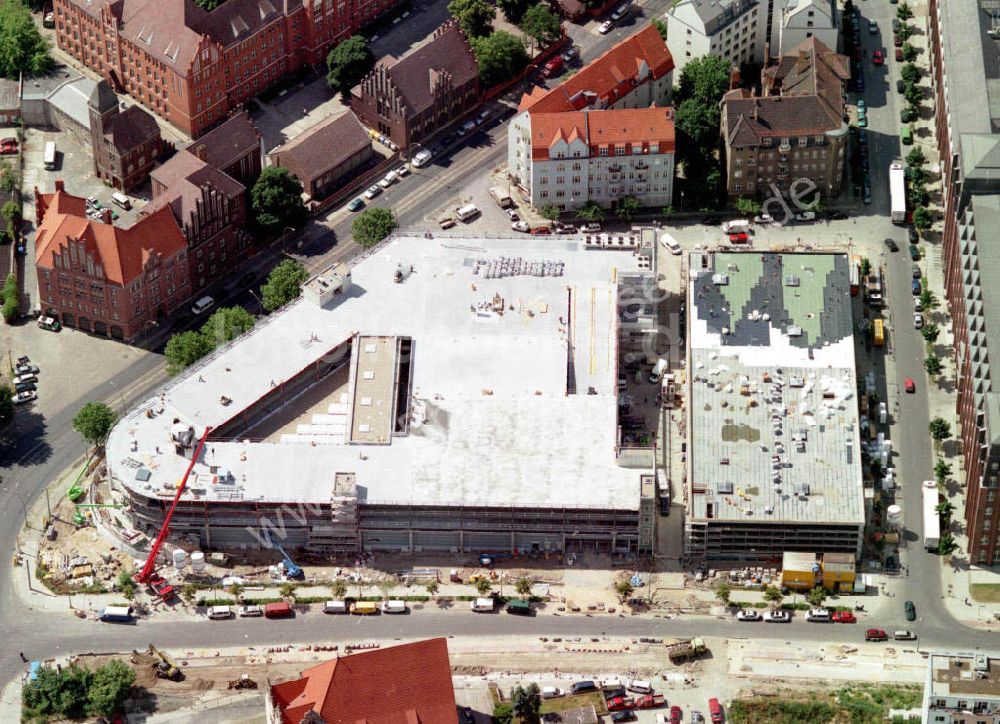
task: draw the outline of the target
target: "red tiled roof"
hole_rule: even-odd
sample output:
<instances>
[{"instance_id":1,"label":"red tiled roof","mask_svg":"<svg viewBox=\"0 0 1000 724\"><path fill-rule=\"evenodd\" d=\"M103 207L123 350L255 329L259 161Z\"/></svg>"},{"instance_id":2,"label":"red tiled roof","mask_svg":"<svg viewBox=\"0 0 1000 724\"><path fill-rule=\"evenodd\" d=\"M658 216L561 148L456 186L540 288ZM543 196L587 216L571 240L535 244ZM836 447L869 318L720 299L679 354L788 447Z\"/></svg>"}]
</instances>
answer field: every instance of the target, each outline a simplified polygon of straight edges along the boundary
<instances>
[{"instance_id":1,"label":"red tiled roof","mask_svg":"<svg viewBox=\"0 0 1000 724\"><path fill-rule=\"evenodd\" d=\"M145 265L153 254L166 259L187 248L186 242L169 208L165 207L142 219L126 230L111 225L86 219L85 200L58 189L54 194L40 195L40 204L44 209L44 216L36 234L36 266L50 269L54 267L54 256L66 246L68 239L80 239L100 263L108 280L123 286L127 285L142 273Z\"/></svg>"},{"instance_id":2,"label":"red tiled roof","mask_svg":"<svg viewBox=\"0 0 1000 724\"><path fill-rule=\"evenodd\" d=\"M675 132L672 109L652 107L640 109L615 109L557 113L531 113L532 159L548 159L551 145L560 139L570 142L576 137L583 140L592 156L598 155L597 149L603 146L625 145L631 153L632 146L658 143L660 153L675 151Z\"/></svg>"},{"instance_id":3,"label":"red tiled roof","mask_svg":"<svg viewBox=\"0 0 1000 724\"><path fill-rule=\"evenodd\" d=\"M609 105L634 87L644 66L648 68L653 80L659 79L674 69L674 64L670 51L654 26L650 25L619 43L559 86L547 92L540 88L522 98L518 110L550 113L581 109L601 99L607 99Z\"/></svg>"},{"instance_id":4,"label":"red tiled roof","mask_svg":"<svg viewBox=\"0 0 1000 724\"><path fill-rule=\"evenodd\" d=\"M271 686L271 695L281 715L282 724L299 724L310 711L318 714L328 724L457 724L458 720L446 639L438 638L366 652L332 660L306 670L299 679Z\"/></svg>"}]
</instances>

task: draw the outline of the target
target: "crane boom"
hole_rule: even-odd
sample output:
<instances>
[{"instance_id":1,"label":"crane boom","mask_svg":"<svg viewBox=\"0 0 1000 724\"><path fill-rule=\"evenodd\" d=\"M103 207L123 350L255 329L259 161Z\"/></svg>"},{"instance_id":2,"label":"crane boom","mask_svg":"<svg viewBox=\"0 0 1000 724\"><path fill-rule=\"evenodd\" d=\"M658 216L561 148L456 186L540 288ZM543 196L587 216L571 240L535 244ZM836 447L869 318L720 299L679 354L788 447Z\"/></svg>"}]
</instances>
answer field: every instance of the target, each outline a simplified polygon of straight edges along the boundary
<instances>
[{"instance_id":1,"label":"crane boom","mask_svg":"<svg viewBox=\"0 0 1000 724\"><path fill-rule=\"evenodd\" d=\"M206 427L205 431L194 451L190 462L179 484L175 495L162 527L152 547L148 558L139 575L135 577L136 582L142 584L147 582L153 574L157 555L169 531L170 523L176 507L184 490L189 476L212 429L211 427Z\"/></svg>"}]
</instances>

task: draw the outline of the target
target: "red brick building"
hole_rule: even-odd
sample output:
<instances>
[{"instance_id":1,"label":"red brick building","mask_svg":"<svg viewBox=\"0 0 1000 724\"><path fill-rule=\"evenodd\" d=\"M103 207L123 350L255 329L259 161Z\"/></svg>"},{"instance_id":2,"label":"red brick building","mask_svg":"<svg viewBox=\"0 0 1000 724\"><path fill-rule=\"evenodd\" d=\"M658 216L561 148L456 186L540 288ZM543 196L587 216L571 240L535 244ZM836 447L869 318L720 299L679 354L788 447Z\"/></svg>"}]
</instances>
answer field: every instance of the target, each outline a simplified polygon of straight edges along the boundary
<instances>
[{"instance_id":1,"label":"red brick building","mask_svg":"<svg viewBox=\"0 0 1000 724\"><path fill-rule=\"evenodd\" d=\"M88 102L91 139L95 176L108 182L116 189L128 191L144 183L163 147L159 126L151 115L141 108L133 105L121 111L117 96L107 82L101 80L95 87Z\"/></svg>"},{"instance_id":2,"label":"red brick building","mask_svg":"<svg viewBox=\"0 0 1000 724\"><path fill-rule=\"evenodd\" d=\"M305 722L324 722L328 724L424 724L458 724L458 719L446 638L437 638L364 652L328 661L303 671L300 678L269 686L266 693L266 719L269 724L299 724Z\"/></svg>"},{"instance_id":3,"label":"red brick building","mask_svg":"<svg viewBox=\"0 0 1000 724\"><path fill-rule=\"evenodd\" d=\"M134 338L189 299L191 292L188 276L187 243L169 210L165 208L142 219L128 229L117 228L110 221L110 211L102 223L86 218L85 198L69 195L60 179L53 194L42 194L35 188L36 226L36 266L42 312L61 321L64 326L126 340Z\"/></svg>"},{"instance_id":4,"label":"red brick building","mask_svg":"<svg viewBox=\"0 0 1000 724\"><path fill-rule=\"evenodd\" d=\"M190 0L54 0L57 45L110 82L119 91L126 92L151 110L195 138L227 118L234 108L306 64L321 64L330 48L400 4L402 0L360 0L356 3L328 0L228 0L209 13Z\"/></svg>"}]
</instances>

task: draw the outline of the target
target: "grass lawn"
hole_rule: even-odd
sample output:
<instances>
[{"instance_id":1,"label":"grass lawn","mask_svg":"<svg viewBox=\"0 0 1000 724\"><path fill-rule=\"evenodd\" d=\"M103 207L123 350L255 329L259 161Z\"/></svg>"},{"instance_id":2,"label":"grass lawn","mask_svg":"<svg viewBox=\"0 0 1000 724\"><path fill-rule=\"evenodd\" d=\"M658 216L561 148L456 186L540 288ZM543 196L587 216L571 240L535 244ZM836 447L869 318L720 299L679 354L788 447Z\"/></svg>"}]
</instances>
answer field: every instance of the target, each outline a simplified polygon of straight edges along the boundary
<instances>
[{"instance_id":1,"label":"grass lawn","mask_svg":"<svg viewBox=\"0 0 1000 724\"><path fill-rule=\"evenodd\" d=\"M593 705L597 714L601 715L606 713L606 705L603 697L600 692L590 692L584 694L572 695L556 698L543 700L540 711L541 715L585 706L589 704Z\"/></svg>"},{"instance_id":2,"label":"grass lawn","mask_svg":"<svg viewBox=\"0 0 1000 724\"><path fill-rule=\"evenodd\" d=\"M979 603L1000 603L1000 584L970 584L970 593L972 598Z\"/></svg>"},{"instance_id":3,"label":"grass lawn","mask_svg":"<svg viewBox=\"0 0 1000 724\"><path fill-rule=\"evenodd\" d=\"M800 692L789 693L780 697L756 697L734 700L729 708L729 720L735 724L799 724L804 721L813 724L863 724L884 720L890 709L918 708L922 701L922 687L915 685L873 685L864 683L846 686L830 691Z\"/></svg>"}]
</instances>

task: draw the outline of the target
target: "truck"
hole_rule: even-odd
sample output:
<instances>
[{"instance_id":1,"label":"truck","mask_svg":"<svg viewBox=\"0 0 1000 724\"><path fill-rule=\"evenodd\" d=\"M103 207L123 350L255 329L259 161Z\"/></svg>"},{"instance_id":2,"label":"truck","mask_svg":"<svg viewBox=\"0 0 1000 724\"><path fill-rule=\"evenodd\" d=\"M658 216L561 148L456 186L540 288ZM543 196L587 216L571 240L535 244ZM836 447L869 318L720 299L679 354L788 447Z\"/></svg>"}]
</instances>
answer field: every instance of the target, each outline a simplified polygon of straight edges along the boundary
<instances>
[{"instance_id":1,"label":"truck","mask_svg":"<svg viewBox=\"0 0 1000 724\"><path fill-rule=\"evenodd\" d=\"M904 224L906 219L905 176L905 171L903 163L897 159L889 165L889 186L891 206L890 217L893 224Z\"/></svg>"},{"instance_id":2,"label":"truck","mask_svg":"<svg viewBox=\"0 0 1000 724\"><path fill-rule=\"evenodd\" d=\"M510 194L499 187L491 187L490 193L501 209L505 209L514 205L513 199L511 198Z\"/></svg>"},{"instance_id":3,"label":"truck","mask_svg":"<svg viewBox=\"0 0 1000 724\"><path fill-rule=\"evenodd\" d=\"M884 345L885 341L885 334L884 321L880 318L873 320L872 333L873 342L875 346L880 347Z\"/></svg>"},{"instance_id":4,"label":"truck","mask_svg":"<svg viewBox=\"0 0 1000 724\"><path fill-rule=\"evenodd\" d=\"M128 606L107 606L99 611L98 617L102 622L125 623L129 623L134 622L132 608Z\"/></svg>"},{"instance_id":5,"label":"truck","mask_svg":"<svg viewBox=\"0 0 1000 724\"><path fill-rule=\"evenodd\" d=\"M688 660L696 658L708 652L708 648L703 639L699 637L695 637L688 641L677 643L668 647L668 656L673 664L678 664Z\"/></svg>"},{"instance_id":6,"label":"truck","mask_svg":"<svg viewBox=\"0 0 1000 724\"><path fill-rule=\"evenodd\" d=\"M924 545L927 550L937 551L940 540L940 519L937 507L939 500L938 489L935 480L925 480L922 485L923 497L923 521Z\"/></svg>"},{"instance_id":7,"label":"truck","mask_svg":"<svg viewBox=\"0 0 1000 724\"><path fill-rule=\"evenodd\" d=\"M636 698L634 704L634 708L639 709L645 709L658 708L666 706L666 700L662 694L648 694Z\"/></svg>"},{"instance_id":8,"label":"truck","mask_svg":"<svg viewBox=\"0 0 1000 724\"><path fill-rule=\"evenodd\" d=\"M286 602L267 603L264 608L264 616L267 618L279 618L292 616L293 612L289 603Z\"/></svg>"}]
</instances>

